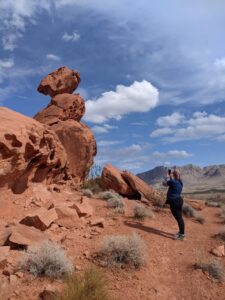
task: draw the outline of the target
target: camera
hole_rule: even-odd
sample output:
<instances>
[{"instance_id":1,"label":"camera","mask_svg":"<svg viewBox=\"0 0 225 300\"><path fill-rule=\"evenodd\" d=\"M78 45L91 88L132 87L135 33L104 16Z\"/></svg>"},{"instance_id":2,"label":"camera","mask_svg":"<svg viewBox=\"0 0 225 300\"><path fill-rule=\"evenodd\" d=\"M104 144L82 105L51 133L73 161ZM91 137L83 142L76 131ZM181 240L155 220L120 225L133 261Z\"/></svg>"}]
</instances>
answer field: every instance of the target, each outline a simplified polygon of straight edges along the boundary
<instances>
[{"instance_id":1,"label":"camera","mask_svg":"<svg viewBox=\"0 0 225 300\"><path fill-rule=\"evenodd\" d=\"M172 170L170 169L168 169L168 175L171 175Z\"/></svg>"}]
</instances>

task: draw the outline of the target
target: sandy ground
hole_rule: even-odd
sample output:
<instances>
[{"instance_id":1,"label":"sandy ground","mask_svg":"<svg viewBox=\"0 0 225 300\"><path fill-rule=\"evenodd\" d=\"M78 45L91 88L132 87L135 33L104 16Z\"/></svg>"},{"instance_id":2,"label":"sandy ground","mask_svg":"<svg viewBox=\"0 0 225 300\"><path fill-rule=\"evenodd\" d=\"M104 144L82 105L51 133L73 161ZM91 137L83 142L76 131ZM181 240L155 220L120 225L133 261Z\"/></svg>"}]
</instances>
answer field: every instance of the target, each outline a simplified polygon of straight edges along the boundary
<instances>
[{"instance_id":1,"label":"sandy ground","mask_svg":"<svg viewBox=\"0 0 225 300\"><path fill-rule=\"evenodd\" d=\"M225 299L225 284L212 279L200 270L194 270L193 265L199 258L208 261L212 259L218 260L225 265L225 258L216 258L209 252L212 248L223 243L213 237L223 226L218 215L220 208L212 208L206 207L201 213L207 221L202 225L189 219L185 219L187 239L181 242L173 240L173 234L177 232L177 226L168 209L161 209L154 212L155 218L141 222L134 221L132 217L132 209L137 201L125 200L126 206L125 216L116 216L107 208L104 200L89 199L95 209L95 215L105 218L105 228L94 228L87 225L87 221L81 222L75 228L68 230L58 228L54 230L46 230L67 249L68 253L73 259L75 264L82 270L94 262L92 258L101 245L103 237L108 235L137 233L145 242L146 263L140 270L128 269L109 269L100 267L107 277L109 292L112 299L131 300L146 300L151 299L164 300L192 300L211 299L219 300ZM52 281L45 279L34 279L30 274L24 274L22 278L18 278L9 288L12 295L10 299L31 300L37 300L40 292L48 285L59 287L62 282L58 280ZM0 222L18 222L28 210L24 204L27 198L31 197L31 194L27 194L16 196L6 192L0 195ZM17 251L10 251L15 265L21 253ZM62 199L65 195L58 193L51 193L52 197ZM6 282L6 276L0 273L0 282ZM6 300L10 298L5 296L0 300Z\"/></svg>"}]
</instances>

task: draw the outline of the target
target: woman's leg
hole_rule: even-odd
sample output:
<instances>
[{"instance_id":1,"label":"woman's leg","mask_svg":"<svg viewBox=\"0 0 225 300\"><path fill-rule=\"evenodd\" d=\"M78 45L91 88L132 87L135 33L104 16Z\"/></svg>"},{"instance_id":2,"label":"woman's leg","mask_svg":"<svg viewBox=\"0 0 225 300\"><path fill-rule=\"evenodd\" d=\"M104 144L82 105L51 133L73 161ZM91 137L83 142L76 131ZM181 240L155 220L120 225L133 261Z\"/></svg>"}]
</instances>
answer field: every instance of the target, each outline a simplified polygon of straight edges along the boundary
<instances>
[{"instance_id":1,"label":"woman's leg","mask_svg":"<svg viewBox=\"0 0 225 300\"><path fill-rule=\"evenodd\" d=\"M182 210L183 202L183 198L181 202L181 200L177 203L171 203L170 207L171 211L171 212L176 220L178 224L179 228L179 233L183 235L184 235L185 231L185 226L184 221L182 215Z\"/></svg>"}]
</instances>

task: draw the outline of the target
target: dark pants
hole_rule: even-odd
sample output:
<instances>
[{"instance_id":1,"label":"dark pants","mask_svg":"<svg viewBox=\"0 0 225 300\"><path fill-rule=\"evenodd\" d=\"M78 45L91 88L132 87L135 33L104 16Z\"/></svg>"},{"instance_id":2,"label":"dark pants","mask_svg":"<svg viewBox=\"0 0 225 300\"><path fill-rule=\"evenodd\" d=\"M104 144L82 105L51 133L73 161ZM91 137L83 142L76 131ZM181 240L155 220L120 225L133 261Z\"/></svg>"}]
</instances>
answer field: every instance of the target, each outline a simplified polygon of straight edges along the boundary
<instances>
[{"instance_id":1,"label":"dark pants","mask_svg":"<svg viewBox=\"0 0 225 300\"><path fill-rule=\"evenodd\" d=\"M179 199L173 200L170 202L170 206L171 212L176 220L178 224L179 228L179 232L180 234L184 234L185 226L184 221L182 215L183 199L180 197Z\"/></svg>"}]
</instances>

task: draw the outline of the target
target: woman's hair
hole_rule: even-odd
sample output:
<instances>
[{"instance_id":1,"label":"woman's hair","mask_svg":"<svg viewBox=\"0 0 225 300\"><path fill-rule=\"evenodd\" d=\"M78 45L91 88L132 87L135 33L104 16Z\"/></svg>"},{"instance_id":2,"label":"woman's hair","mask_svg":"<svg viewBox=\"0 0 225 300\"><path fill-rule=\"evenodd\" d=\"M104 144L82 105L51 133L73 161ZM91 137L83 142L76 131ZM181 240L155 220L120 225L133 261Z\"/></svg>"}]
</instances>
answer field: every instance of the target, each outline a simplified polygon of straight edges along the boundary
<instances>
[{"instance_id":1,"label":"woman's hair","mask_svg":"<svg viewBox=\"0 0 225 300\"><path fill-rule=\"evenodd\" d=\"M177 170L175 170L172 172L174 179L179 180L180 178L180 171L176 169Z\"/></svg>"}]
</instances>

